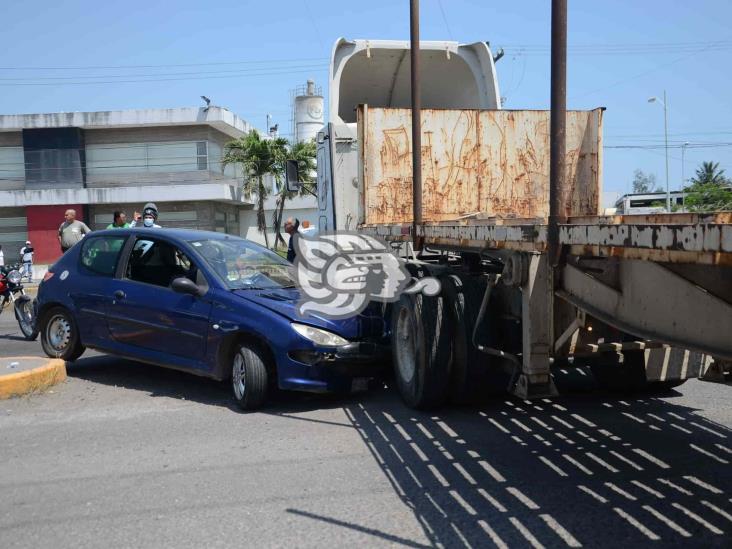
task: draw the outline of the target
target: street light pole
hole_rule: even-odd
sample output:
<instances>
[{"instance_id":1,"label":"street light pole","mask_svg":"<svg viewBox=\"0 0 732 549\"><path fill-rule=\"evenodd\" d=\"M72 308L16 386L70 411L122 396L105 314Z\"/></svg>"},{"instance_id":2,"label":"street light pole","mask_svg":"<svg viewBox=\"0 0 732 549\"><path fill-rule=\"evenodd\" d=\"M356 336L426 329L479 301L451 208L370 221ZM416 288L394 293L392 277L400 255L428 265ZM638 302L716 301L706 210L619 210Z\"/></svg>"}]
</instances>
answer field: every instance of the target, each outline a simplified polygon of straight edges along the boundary
<instances>
[{"instance_id":1,"label":"street light pole","mask_svg":"<svg viewBox=\"0 0 732 549\"><path fill-rule=\"evenodd\" d=\"M682 151L682 158L681 156L682 164L681 168L682 172L682 183L681 187L682 195L682 205L685 206L685 190L686 186L685 169L685 152L686 148L689 144L689 142L684 142L681 147Z\"/></svg>"},{"instance_id":2,"label":"street light pole","mask_svg":"<svg viewBox=\"0 0 732 549\"><path fill-rule=\"evenodd\" d=\"M663 96L663 101L656 97L650 97L647 102L652 103L658 101L663 104L664 112L664 125L665 147L665 162L666 184L666 208L667 212L671 213L671 201L669 181L668 143L668 124L667 105L666 92L664 89Z\"/></svg>"},{"instance_id":3,"label":"street light pole","mask_svg":"<svg viewBox=\"0 0 732 549\"><path fill-rule=\"evenodd\" d=\"M666 208L668 213L671 213L671 201L669 181L669 170L668 147L668 128L667 105L666 92L664 89L663 96L664 118L665 148L665 160L666 182L666 201L667 205Z\"/></svg>"}]
</instances>

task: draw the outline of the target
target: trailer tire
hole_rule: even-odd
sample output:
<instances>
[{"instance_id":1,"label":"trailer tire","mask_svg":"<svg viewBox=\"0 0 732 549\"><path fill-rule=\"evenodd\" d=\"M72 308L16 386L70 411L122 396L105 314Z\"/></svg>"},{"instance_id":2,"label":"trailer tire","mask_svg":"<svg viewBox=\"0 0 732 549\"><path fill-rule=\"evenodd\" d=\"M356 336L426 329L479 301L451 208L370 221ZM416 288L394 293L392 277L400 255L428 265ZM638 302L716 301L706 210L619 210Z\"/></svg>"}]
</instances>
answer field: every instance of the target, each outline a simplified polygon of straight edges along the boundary
<instances>
[{"instance_id":1,"label":"trailer tire","mask_svg":"<svg viewBox=\"0 0 732 549\"><path fill-rule=\"evenodd\" d=\"M409 407L417 409L430 409L445 403L449 379L449 363L451 351L451 330L445 316L444 300L442 296L427 296L419 294L403 294L392 307L392 351L394 370L398 388L403 400Z\"/></svg>"},{"instance_id":2,"label":"trailer tire","mask_svg":"<svg viewBox=\"0 0 732 549\"><path fill-rule=\"evenodd\" d=\"M451 274L440 278L448 312L447 318L452 328L452 351L449 387L449 397L451 402L458 404L474 403L481 400L484 396L505 392L509 377L495 364L491 364L491 358L479 351L472 342L472 336L487 283L482 277Z\"/></svg>"}]
</instances>

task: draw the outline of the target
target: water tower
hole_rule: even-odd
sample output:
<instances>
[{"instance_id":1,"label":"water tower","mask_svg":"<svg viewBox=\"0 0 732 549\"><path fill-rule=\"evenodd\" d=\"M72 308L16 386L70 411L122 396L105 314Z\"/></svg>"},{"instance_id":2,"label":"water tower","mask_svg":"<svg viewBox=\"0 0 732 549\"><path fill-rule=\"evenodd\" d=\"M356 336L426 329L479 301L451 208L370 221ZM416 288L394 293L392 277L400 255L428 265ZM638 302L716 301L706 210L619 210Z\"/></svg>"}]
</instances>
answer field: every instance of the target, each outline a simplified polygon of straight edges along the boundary
<instances>
[{"instance_id":1,"label":"water tower","mask_svg":"<svg viewBox=\"0 0 732 549\"><path fill-rule=\"evenodd\" d=\"M306 85L296 88L293 92L294 99L293 104L293 119L294 123L293 132L294 141L299 142L314 139L320 129L321 130L324 124L324 100L321 87L315 85L314 80L308 80Z\"/></svg>"}]
</instances>

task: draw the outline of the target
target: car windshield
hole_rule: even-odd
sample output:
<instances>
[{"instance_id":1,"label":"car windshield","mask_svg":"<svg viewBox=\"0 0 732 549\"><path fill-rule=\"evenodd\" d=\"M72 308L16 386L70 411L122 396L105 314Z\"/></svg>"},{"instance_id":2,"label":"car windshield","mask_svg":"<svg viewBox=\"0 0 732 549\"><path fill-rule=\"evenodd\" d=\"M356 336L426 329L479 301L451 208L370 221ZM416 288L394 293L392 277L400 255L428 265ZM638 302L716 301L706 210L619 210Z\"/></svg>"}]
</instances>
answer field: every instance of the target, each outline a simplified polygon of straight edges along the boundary
<instances>
[{"instance_id":1,"label":"car windshield","mask_svg":"<svg viewBox=\"0 0 732 549\"><path fill-rule=\"evenodd\" d=\"M294 281L287 269L292 265L279 256L263 247L242 239L200 239L190 243L211 268L215 272L219 275L230 289L273 289L294 286Z\"/></svg>"}]
</instances>

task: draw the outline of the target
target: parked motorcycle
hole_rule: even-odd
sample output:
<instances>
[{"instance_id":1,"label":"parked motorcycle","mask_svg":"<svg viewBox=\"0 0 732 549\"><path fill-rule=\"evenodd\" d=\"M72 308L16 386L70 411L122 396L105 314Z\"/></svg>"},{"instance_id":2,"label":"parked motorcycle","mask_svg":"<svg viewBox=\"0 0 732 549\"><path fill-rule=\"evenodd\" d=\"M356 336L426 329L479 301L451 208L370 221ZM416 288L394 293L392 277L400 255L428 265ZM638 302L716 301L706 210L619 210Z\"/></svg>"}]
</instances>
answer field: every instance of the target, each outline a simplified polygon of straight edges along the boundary
<instances>
[{"instance_id":1,"label":"parked motorcycle","mask_svg":"<svg viewBox=\"0 0 732 549\"><path fill-rule=\"evenodd\" d=\"M14 309L15 315L22 333L27 340L34 340L38 337L38 332L35 327L35 308L34 301L27 295L21 282L22 278L18 265L0 266L0 314L8 306L12 304Z\"/></svg>"}]
</instances>

